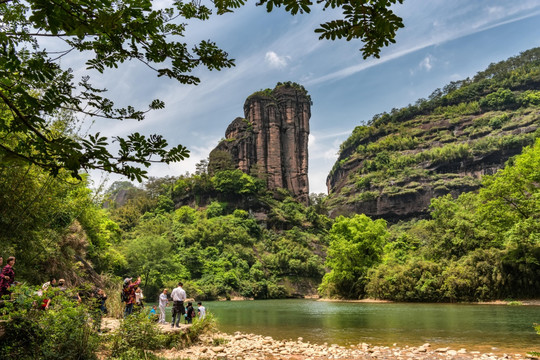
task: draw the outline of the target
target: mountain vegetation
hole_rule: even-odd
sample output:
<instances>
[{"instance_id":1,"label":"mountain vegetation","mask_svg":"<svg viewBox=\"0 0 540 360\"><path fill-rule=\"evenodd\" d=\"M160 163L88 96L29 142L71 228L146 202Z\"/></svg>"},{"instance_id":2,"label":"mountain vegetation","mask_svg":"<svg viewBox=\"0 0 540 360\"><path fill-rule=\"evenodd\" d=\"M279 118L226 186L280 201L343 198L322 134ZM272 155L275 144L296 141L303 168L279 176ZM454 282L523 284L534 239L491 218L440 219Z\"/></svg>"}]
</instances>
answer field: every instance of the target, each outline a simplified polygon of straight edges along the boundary
<instances>
[{"instance_id":1,"label":"mountain vegetation","mask_svg":"<svg viewBox=\"0 0 540 360\"><path fill-rule=\"evenodd\" d=\"M37 167L16 161L3 166L1 207L3 211L0 239L2 243L1 256L13 254L17 257L17 279L34 284L44 283L52 276L65 278L75 286L88 282L102 284L129 276L142 275L148 298L156 297L163 287L172 287L180 278L185 282L190 296L200 299L230 298L235 296L253 298L275 298L316 294L316 289L324 273L324 252L327 232L331 222L317 205L307 207L298 203L283 189L275 199L275 194L267 192L259 180L237 170L219 172L212 176L205 172L174 178L150 178L141 189L126 181L113 184L105 197L92 193L86 180L77 181L62 173L54 177ZM254 216L264 216L265 222L258 222ZM182 200L191 206L180 206ZM260 212L250 213L250 207Z\"/></svg>"},{"instance_id":2,"label":"mountain vegetation","mask_svg":"<svg viewBox=\"0 0 540 360\"><path fill-rule=\"evenodd\" d=\"M520 153L523 147L532 144L540 135L540 114L538 109L540 95L540 48L535 48L500 63L492 64L485 70L466 80L453 82L441 89L437 89L426 99L420 99L413 105L376 115L365 125L357 126L349 138L341 145L339 157L328 177L329 194L328 205L334 214L347 214L361 212L393 222L410 219L417 216L426 217L431 198L448 194L455 196L463 192L478 189L483 175L496 173L510 157Z\"/></svg>"},{"instance_id":3,"label":"mountain vegetation","mask_svg":"<svg viewBox=\"0 0 540 360\"><path fill-rule=\"evenodd\" d=\"M238 170L224 170L211 175L204 170L194 175L163 179L150 179L145 185L145 189L138 189L130 184L112 193L112 200L108 204L110 216L123 230L122 240L112 248L123 255L122 263L112 270L117 274L142 274L146 278L148 290L156 294L161 287L173 285L180 277L186 281L189 295L202 299L211 299L236 297L259 298L275 298L316 294L316 288L324 274L323 259L327 231L331 221L315 206L306 207L294 200L287 191L283 190L275 198L273 193L267 191L260 180ZM257 221L257 217L262 217L263 221Z\"/></svg>"},{"instance_id":4,"label":"mountain vegetation","mask_svg":"<svg viewBox=\"0 0 540 360\"><path fill-rule=\"evenodd\" d=\"M504 169L492 176L484 176L479 192L465 192L455 199L448 195L433 199L430 208L430 219L400 223L386 228L384 219L370 220L364 215L357 215L352 218L338 217L332 227L327 263L333 270L324 277L321 289L326 295L353 298L368 297L401 301L470 301L537 297L540 292L540 229L539 225L540 205L540 139L533 146L529 146ZM348 265L351 253L357 255L352 267Z\"/></svg>"}]
</instances>

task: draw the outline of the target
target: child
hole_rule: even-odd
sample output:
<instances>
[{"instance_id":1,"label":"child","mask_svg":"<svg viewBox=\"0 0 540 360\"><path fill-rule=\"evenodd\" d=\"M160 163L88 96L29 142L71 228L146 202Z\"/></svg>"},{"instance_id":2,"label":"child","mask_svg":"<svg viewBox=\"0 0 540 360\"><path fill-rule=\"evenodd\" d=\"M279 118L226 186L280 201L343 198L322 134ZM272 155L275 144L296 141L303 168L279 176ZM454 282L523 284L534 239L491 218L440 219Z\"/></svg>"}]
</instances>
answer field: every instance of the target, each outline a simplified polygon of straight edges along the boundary
<instances>
[{"instance_id":1,"label":"child","mask_svg":"<svg viewBox=\"0 0 540 360\"><path fill-rule=\"evenodd\" d=\"M150 311L149 314L149 319L150 319L157 322L159 318L159 317L157 313L157 309L155 305L154 305Z\"/></svg>"},{"instance_id":2,"label":"child","mask_svg":"<svg viewBox=\"0 0 540 360\"><path fill-rule=\"evenodd\" d=\"M141 288L140 287L136 289L135 294L135 302L139 311L143 309L144 307L144 301L143 303L144 296Z\"/></svg>"},{"instance_id":3,"label":"child","mask_svg":"<svg viewBox=\"0 0 540 360\"><path fill-rule=\"evenodd\" d=\"M188 304L186 308L186 313L185 315L187 325L192 323L192 320L195 315L194 309L191 302L188 302Z\"/></svg>"},{"instance_id":4,"label":"child","mask_svg":"<svg viewBox=\"0 0 540 360\"><path fill-rule=\"evenodd\" d=\"M197 303L198 307L199 319L204 319L206 315L206 310L204 306L203 307L201 302L199 302Z\"/></svg>"}]
</instances>

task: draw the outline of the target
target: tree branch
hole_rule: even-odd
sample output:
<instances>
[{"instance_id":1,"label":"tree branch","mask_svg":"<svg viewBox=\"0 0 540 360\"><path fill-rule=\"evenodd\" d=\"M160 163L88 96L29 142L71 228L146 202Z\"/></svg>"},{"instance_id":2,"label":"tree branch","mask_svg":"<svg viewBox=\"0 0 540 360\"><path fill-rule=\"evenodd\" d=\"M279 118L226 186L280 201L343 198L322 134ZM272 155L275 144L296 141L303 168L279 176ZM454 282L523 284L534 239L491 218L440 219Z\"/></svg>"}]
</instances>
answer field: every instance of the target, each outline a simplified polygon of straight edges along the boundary
<instances>
[{"instance_id":1,"label":"tree branch","mask_svg":"<svg viewBox=\"0 0 540 360\"><path fill-rule=\"evenodd\" d=\"M5 33L6 35L11 36L25 36L44 37L63 37L70 36L70 35L63 33L64 34L60 34L40 33Z\"/></svg>"},{"instance_id":2,"label":"tree branch","mask_svg":"<svg viewBox=\"0 0 540 360\"><path fill-rule=\"evenodd\" d=\"M30 163L38 166L44 168L51 168L53 167L47 164L41 163L33 159L22 154L16 152L3 145L0 142L0 148L7 152L8 153L24 160Z\"/></svg>"},{"instance_id":3,"label":"tree branch","mask_svg":"<svg viewBox=\"0 0 540 360\"><path fill-rule=\"evenodd\" d=\"M30 123L28 120L12 102L0 91L0 97L4 102L29 129L33 132L39 137L46 142L50 142L50 140L37 129L32 125Z\"/></svg>"},{"instance_id":4,"label":"tree branch","mask_svg":"<svg viewBox=\"0 0 540 360\"><path fill-rule=\"evenodd\" d=\"M61 52L62 54L58 56L57 57L50 60L51 61L55 61L70 53L70 52L74 50L74 47L71 48L71 49Z\"/></svg>"}]
</instances>

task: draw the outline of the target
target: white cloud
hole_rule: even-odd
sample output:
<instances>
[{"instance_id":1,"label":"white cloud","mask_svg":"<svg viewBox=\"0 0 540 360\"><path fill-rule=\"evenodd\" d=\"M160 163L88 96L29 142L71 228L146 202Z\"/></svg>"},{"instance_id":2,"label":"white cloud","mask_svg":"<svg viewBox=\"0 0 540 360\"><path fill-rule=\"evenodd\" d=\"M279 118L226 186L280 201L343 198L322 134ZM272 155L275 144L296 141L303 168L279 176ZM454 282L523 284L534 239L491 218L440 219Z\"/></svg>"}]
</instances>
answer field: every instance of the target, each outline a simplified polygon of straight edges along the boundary
<instances>
[{"instance_id":1,"label":"white cloud","mask_svg":"<svg viewBox=\"0 0 540 360\"><path fill-rule=\"evenodd\" d=\"M488 6L487 8L487 12L490 14L494 14L498 16L505 13L505 9L503 7L499 6Z\"/></svg>"},{"instance_id":2,"label":"white cloud","mask_svg":"<svg viewBox=\"0 0 540 360\"><path fill-rule=\"evenodd\" d=\"M285 68L287 65L287 60L290 58L286 56L280 56L274 52L270 51L266 53L265 57L265 61L273 68Z\"/></svg>"},{"instance_id":3,"label":"white cloud","mask_svg":"<svg viewBox=\"0 0 540 360\"><path fill-rule=\"evenodd\" d=\"M420 68L424 69L429 72L432 68L433 67L432 62L433 57L431 55L427 55L419 64Z\"/></svg>"},{"instance_id":4,"label":"white cloud","mask_svg":"<svg viewBox=\"0 0 540 360\"><path fill-rule=\"evenodd\" d=\"M338 155L339 148L342 142L351 134L352 130L347 130L349 131L344 131L335 133L316 135L310 134L308 143L310 155L310 159L320 159L331 160L335 161L337 159Z\"/></svg>"},{"instance_id":5,"label":"white cloud","mask_svg":"<svg viewBox=\"0 0 540 360\"><path fill-rule=\"evenodd\" d=\"M190 157L177 163L165 164L158 164L158 166L153 165L149 170L150 175L158 177L169 175L182 175L187 172L194 173L196 169L196 164L202 160L208 158L209 153L216 147L219 142L219 138L207 137L204 144L201 146L190 146ZM198 138L204 137L199 134L192 134Z\"/></svg>"},{"instance_id":6,"label":"white cloud","mask_svg":"<svg viewBox=\"0 0 540 360\"><path fill-rule=\"evenodd\" d=\"M521 6L507 6L503 12L499 9L489 8L482 15L484 16L473 19L468 19L460 25L452 24L445 26L436 20L431 23L434 26L441 27L435 32L430 32L422 36L422 31L425 32L425 28L415 29L421 32L415 36L407 31L414 31L414 26L409 27L407 26L402 30L396 46L389 48L383 50L379 59L369 59L353 65L313 78L306 82L307 85L312 85L324 83L349 77L359 72L402 57L429 47L445 43L504 25L516 22L539 15L540 11L537 0L525 3ZM432 66L431 62L427 62L423 67L429 71L428 66ZM419 6L425 6L422 4L410 7L413 9ZM486 12L490 15L486 17Z\"/></svg>"}]
</instances>

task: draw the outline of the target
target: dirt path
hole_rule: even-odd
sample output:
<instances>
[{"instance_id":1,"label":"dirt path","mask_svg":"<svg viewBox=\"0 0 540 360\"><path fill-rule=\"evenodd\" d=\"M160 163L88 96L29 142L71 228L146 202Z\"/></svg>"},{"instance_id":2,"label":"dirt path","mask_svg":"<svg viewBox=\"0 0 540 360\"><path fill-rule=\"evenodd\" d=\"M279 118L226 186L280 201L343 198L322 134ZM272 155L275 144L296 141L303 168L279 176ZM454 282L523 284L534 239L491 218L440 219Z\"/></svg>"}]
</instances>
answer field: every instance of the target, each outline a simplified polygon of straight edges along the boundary
<instances>
[{"instance_id":1,"label":"dirt path","mask_svg":"<svg viewBox=\"0 0 540 360\"><path fill-rule=\"evenodd\" d=\"M103 333L114 331L118 329L120 324L120 320L113 318L103 318L101 328ZM186 324L180 324L180 327L172 328L168 322L167 324L158 324L158 326L162 332L177 332L182 331L190 327L192 325Z\"/></svg>"}]
</instances>

